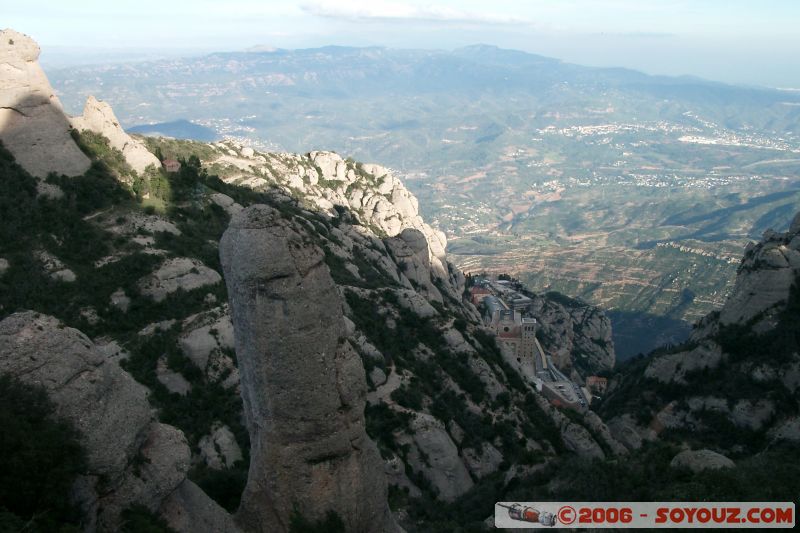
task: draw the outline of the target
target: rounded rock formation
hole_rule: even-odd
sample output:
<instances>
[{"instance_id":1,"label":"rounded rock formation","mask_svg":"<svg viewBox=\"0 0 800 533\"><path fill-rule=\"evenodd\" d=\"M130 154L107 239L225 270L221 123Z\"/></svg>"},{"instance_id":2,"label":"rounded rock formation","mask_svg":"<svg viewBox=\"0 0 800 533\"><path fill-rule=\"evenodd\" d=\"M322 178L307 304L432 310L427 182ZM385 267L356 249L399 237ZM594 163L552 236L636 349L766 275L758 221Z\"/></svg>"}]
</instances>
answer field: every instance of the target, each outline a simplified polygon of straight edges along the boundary
<instances>
[{"instance_id":1,"label":"rounded rock formation","mask_svg":"<svg viewBox=\"0 0 800 533\"><path fill-rule=\"evenodd\" d=\"M699 450L685 450L677 454L670 463L670 466L674 468L687 468L693 472L698 472L710 469L732 468L736 466L733 461L727 457L711 450L705 449Z\"/></svg>"},{"instance_id":2,"label":"rounded rock formation","mask_svg":"<svg viewBox=\"0 0 800 533\"><path fill-rule=\"evenodd\" d=\"M81 175L89 169L90 160L78 147L70 135L70 125L62 106L47 78L38 63L40 48L32 38L11 29L0 31L0 140L23 168L33 176L44 178L51 172L70 176Z\"/></svg>"}]
</instances>

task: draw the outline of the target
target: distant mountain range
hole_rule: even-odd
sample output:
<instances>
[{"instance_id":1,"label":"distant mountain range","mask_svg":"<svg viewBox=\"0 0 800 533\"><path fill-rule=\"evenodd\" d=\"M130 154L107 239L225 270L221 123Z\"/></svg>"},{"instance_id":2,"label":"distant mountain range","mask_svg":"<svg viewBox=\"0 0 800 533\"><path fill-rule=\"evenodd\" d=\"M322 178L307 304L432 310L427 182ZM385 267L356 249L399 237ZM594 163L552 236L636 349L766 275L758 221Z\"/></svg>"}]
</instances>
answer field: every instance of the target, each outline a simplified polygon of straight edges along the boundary
<instances>
[{"instance_id":1,"label":"distant mountain range","mask_svg":"<svg viewBox=\"0 0 800 533\"><path fill-rule=\"evenodd\" d=\"M721 305L732 282L742 247L769 227L784 229L800 204L800 92L727 85L691 77L652 76L626 69L585 67L531 54L481 44L451 51L337 47L221 53L183 59L63 69L50 75L67 108L76 108L89 92L110 101L123 124L135 131L211 140L212 134L240 139L263 149L302 152L326 148L360 160L381 162L403 173L424 214L450 236L450 249L461 268L512 272L538 290L556 290L623 313L646 314L653 318L628 316L618 324L635 346L656 347L648 327L628 329L633 324L671 323L655 319L666 315L680 325L663 331L663 338L673 338L694 320Z\"/></svg>"},{"instance_id":2,"label":"distant mountain range","mask_svg":"<svg viewBox=\"0 0 800 533\"><path fill-rule=\"evenodd\" d=\"M445 95L452 103L438 112L455 107L460 96L488 96L521 92L533 98L519 105L519 109L574 107L610 96L609 91L636 99L632 107L617 112L623 115L639 112L639 118L666 118L670 110L665 101L696 106L708 118L730 128L745 127L793 132L800 116L800 94L786 91L733 86L690 77L652 76L628 69L584 67L537 55L485 45L475 45L451 51L408 50L330 46L316 49L218 53L192 58L139 63L62 69L51 76L67 102L90 87L110 98L112 90L125 108L117 112L134 114L126 99L157 89L163 90L147 114L162 120L201 117L233 118L241 113L227 113L232 107L258 116L276 110L274 95L311 99L322 109L326 98L338 99L345 109L350 106L345 101L357 98ZM371 123L359 123L361 131L368 130ZM388 108L384 114L394 114L403 110ZM654 109L642 104L659 103Z\"/></svg>"},{"instance_id":3,"label":"distant mountain range","mask_svg":"<svg viewBox=\"0 0 800 533\"><path fill-rule=\"evenodd\" d=\"M187 120L177 120L175 121L140 125L129 128L128 131L132 133L154 136L170 137L180 139L189 139L209 142L218 140L220 137L213 129L193 123Z\"/></svg>"}]
</instances>

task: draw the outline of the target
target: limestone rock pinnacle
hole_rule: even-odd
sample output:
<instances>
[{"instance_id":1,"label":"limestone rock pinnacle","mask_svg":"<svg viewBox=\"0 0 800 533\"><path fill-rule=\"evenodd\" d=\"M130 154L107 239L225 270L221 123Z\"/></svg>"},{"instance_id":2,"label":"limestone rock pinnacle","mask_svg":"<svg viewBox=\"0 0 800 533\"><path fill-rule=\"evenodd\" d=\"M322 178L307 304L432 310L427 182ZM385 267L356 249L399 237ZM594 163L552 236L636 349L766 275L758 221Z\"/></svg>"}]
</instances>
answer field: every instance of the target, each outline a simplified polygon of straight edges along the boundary
<instances>
[{"instance_id":1,"label":"limestone rock pinnacle","mask_svg":"<svg viewBox=\"0 0 800 533\"><path fill-rule=\"evenodd\" d=\"M361 360L346 339L341 299L319 248L303 226L283 218L274 208L255 204L234 216L219 246L231 306L245 415L251 438L251 462L247 486L243 495L238 520L246 531L286 532L293 509L313 520L324 518L326 511L335 511L344 520L347 531L384 533L398 530L387 505L387 484L377 446L367 437L363 411L367 385Z\"/></svg>"},{"instance_id":2,"label":"limestone rock pinnacle","mask_svg":"<svg viewBox=\"0 0 800 533\"><path fill-rule=\"evenodd\" d=\"M110 146L121 151L129 165L139 173L143 173L147 166L152 165L158 169L160 162L156 156L149 152L143 143L130 137L121 127L109 103L97 100L94 96L89 96L86 102L82 116L72 118L72 125L80 131L89 130L100 134L108 138Z\"/></svg>"}]
</instances>

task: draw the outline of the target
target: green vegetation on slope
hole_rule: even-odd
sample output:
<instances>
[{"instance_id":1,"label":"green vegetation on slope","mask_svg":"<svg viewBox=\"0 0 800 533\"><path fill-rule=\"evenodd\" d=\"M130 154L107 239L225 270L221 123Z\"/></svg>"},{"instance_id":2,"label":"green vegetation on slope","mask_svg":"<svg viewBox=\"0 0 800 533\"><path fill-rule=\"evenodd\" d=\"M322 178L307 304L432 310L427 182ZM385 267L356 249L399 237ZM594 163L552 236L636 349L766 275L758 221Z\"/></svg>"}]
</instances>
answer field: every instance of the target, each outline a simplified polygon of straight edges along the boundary
<instances>
[{"instance_id":1,"label":"green vegetation on slope","mask_svg":"<svg viewBox=\"0 0 800 533\"><path fill-rule=\"evenodd\" d=\"M792 288L785 308L778 314L776 327L760 334L751 329L760 317L755 317L747 324L722 326L714 338L727 356L716 368L707 368L689 373L685 377L686 383L662 383L655 379L644 377L644 371L653 357L691 350L696 345L688 344L666 348L652 353L647 357L634 358L616 369L621 379L619 385L597 408L606 420L625 412L634 413L641 424L647 425L655 414L671 401L679 401L678 407L684 407L687 399L693 396L725 398L730 406L741 400L769 400L774 404L776 418L797 415L799 411L797 399L777 377L770 380L756 380L748 369L764 362L778 367L788 362L800 349L800 276ZM697 447L711 447L719 449L730 449L734 456L746 456L760 451L768 444L767 425L761 430L735 426L724 414L709 410L698 412L701 424L691 429L667 431L661 438L677 442L687 442Z\"/></svg>"},{"instance_id":2,"label":"green vegetation on slope","mask_svg":"<svg viewBox=\"0 0 800 533\"><path fill-rule=\"evenodd\" d=\"M58 186L64 193L60 199L37 195L36 180L15 163L11 154L0 145L0 219L0 256L8 260L10 267L0 279L0 319L18 310L31 309L54 316L93 337L107 336L119 342L130 355L121 364L152 391L150 402L159 409L159 419L182 429L193 447L217 420L231 427L246 459L217 474L194 469L191 476L228 509L235 509L246 479L249 439L243 424L240 394L221 385L227 374L212 382L184 356L176 343L185 317L209 309L209 294L215 303L228 300L224 284L169 294L161 303L141 295L136 283L151 272L164 260L126 237L108 232L96 219L109 216L112 222L129 214L153 214L133 189L120 184L118 178L127 171L121 153L108 147L106 138L83 134L76 138L93 160L91 169L83 176L71 178L51 176L47 181ZM196 258L219 271L217 243L230 219L222 209L201 200L216 186L230 192L220 181L202 172L196 159L185 162L179 174L167 176L159 170L150 178L133 175L133 187L143 178L168 183L163 199L164 215L180 229L181 236L163 232L152 235L158 248L166 251L167 256ZM193 387L186 396L169 392L156 378L156 363L164 355L170 369L181 372ZM43 250L59 258L76 276L74 283L53 279L44 270L36 250ZM175 328L141 337L138 332L150 323L177 319ZM110 304L110 295L121 287L132 300L126 312ZM237 200L263 198L243 190ZM98 268L96 261L114 255L116 259ZM94 309L96 320L85 313L85 309Z\"/></svg>"},{"instance_id":3,"label":"green vegetation on slope","mask_svg":"<svg viewBox=\"0 0 800 533\"><path fill-rule=\"evenodd\" d=\"M85 452L79 444L79 435L72 425L58 418L53 403L49 400L43 387L27 385L10 376L2 375L0 379L0 494L0 531L63 532L78 531L80 516L79 511L71 506L69 494L76 477L85 472Z\"/></svg>"}]
</instances>

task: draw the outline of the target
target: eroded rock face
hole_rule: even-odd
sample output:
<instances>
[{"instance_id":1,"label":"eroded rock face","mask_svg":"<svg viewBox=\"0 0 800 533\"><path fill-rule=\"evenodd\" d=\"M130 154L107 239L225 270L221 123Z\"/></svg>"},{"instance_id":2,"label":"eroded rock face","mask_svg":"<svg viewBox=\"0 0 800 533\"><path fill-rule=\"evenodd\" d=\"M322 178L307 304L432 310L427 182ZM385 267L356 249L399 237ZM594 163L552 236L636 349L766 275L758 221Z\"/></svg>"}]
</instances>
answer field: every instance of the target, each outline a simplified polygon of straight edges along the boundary
<instances>
[{"instance_id":1,"label":"eroded rock face","mask_svg":"<svg viewBox=\"0 0 800 533\"><path fill-rule=\"evenodd\" d=\"M211 434L204 436L200 441L198 445L200 449L201 455L207 466L214 469L221 469L232 466L237 461L242 460L243 456L240 448L233 433L227 425L217 425L213 430Z\"/></svg>"},{"instance_id":2,"label":"eroded rock face","mask_svg":"<svg viewBox=\"0 0 800 533\"><path fill-rule=\"evenodd\" d=\"M395 237L388 238L384 241L400 267L402 272L414 287L418 287L429 300L442 302L443 298L441 293L435 284L435 280L443 275L443 270L435 268L432 262L431 250L425 235L419 229L406 228Z\"/></svg>"},{"instance_id":3,"label":"eroded rock face","mask_svg":"<svg viewBox=\"0 0 800 533\"><path fill-rule=\"evenodd\" d=\"M711 341L707 341L702 344L688 351L671 354L656 358L649 364L644 373L645 377L656 379L664 383L676 382L682 384L686 384L685 376L689 373L705 369L715 369L723 359L723 355L719 346Z\"/></svg>"},{"instance_id":4,"label":"eroded rock face","mask_svg":"<svg viewBox=\"0 0 800 533\"><path fill-rule=\"evenodd\" d=\"M121 127L111 107L108 103L97 100L94 96L89 96L82 115L71 119L72 126L81 131L89 130L104 136L109 140L110 146L121 151L129 165L138 173L142 173L150 164L159 169L161 163L155 156L147 150L143 143L130 137Z\"/></svg>"},{"instance_id":5,"label":"eroded rock face","mask_svg":"<svg viewBox=\"0 0 800 533\"><path fill-rule=\"evenodd\" d=\"M696 324L689 343L678 351L655 355L647 363L642 376L664 383L688 386L691 392L677 400L665 397L649 426L657 433L665 429L695 430L701 433L714 431L708 423L705 414L723 417L736 427L752 431L764 431L773 436L790 420L793 413L774 400L775 388L779 389L781 394L794 393L800 381L800 359L796 353L772 354L767 358L760 356L757 349L750 358L727 352L733 338L725 327L735 325L739 331L754 339L756 335L770 334L781 322L792 287L800 275L800 214L797 214L786 232L767 230L760 242L748 244L731 293L720 311L708 314ZM763 396L738 395L736 390L721 392L713 375L721 371L727 380L742 375L763 387ZM636 436L620 421L612 421L608 428L630 448L638 447ZM737 451L734 443L730 443L732 452ZM780 327L788 329L786 322Z\"/></svg>"},{"instance_id":6,"label":"eroded rock face","mask_svg":"<svg viewBox=\"0 0 800 533\"><path fill-rule=\"evenodd\" d=\"M311 519L322 519L327 511L334 510L342 517L349 532L382 532L397 530L388 508L386 480L376 445L366 436L363 415L366 383L361 360L345 339L342 302L325 263L323 251L309 241L306 227L286 220L270 207L256 204L235 215L219 246L230 299L245 415L251 442L251 462L247 487L244 492L238 518L244 529L273 533L287 531L293 507Z\"/></svg>"},{"instance_id":7,"label":"eroded rock face","mask_svg":"<svg viewBox=\"0 0 800 533\"><path fill-rule=\"evenodd\" d=\"M450 502L468 491L474 484L464 463L459 455L458 450L441 421L428 414L417 413L416 417L411 423L412 436L404 436L399 442L409 445L408 463L415 471L419 472L429 481L436 491L439 499Z\"/></svg>"},{"instance_id":8,"label":"eroded rock face","mask_svg":"<svg viewBox=\"0 0 800 533\"><path fill-rule=\"evenodd\" d=\"M615 361L615 354L610 320L600 309L576 301L570 305L560 303L543 295L538 294L533 296L530 311L537 320L544 340L543 346L548 353L552 354L554 363L560 368L578 367L589 373L613 368Z\"/></svg>"},{"instance_id":9,"label":"eroded rock face","mask_svg":"<svg viewBox=\"0 0 800 533\"><path fill-rule=\"evenodd\" d=\"M190 258L174 258L166 261L154 272L141 280L138 285L141 293L150 297L157 302L163 301L168 295L180 289L187 291L203 286L216 284L221 280L221 276L214 270L206 266L198 260Z\"/></svg>"},{"instance_id":10,"label":"eroded rock face","mask_svg":"<svg viewBox=\"0 0 800 533\"><path fill-rule=\"evenodd\" d=\"M57 415L71 422L81 434L81 443L87 452L88 470L76 483L75 496L83 511L88 530L117 531L119 526L119 512L133 504L142 504L153 510L182 482L189 467L190 452L182 431L153 421L146 388L121 369L116 361L108 358L80 331L66 327L55 318L33 312L14 313L0 323L0 374L9 374L27 383L43 386L56 407Z\"/></svg>"},{"instance_id":11,"label":"eroded rock face","mask_svg":"<svg viewBox=\"0 0 800 533\"><path fill-rule=\"evenodd\" d=\"M51 172L71 176L80 175L87 171L91 161L78 147L69 133L70 125L61 104L37 60L40 52L39 46L30 37L10 29L0 31L0 140L24 169L34 176L44 178Z\"/></svg>"},{"instance_id":12,"label":"eroded rock face","mask_svg":"<svg viewBox=\"0 0 800 533\"><path fill-rule=\"evenodd\" d=\"M626 415L615 418L609 421L607 426L614 438L625 446L628 450L636 450L642 447L643 443L642 437L637 429L637 425L630 415Z\"/></svg>"},{"instance_id":13,"label":"eroded rock face","mask_svg":"<svg viewBox=\"0 0 800 533\"><path fill-rule=\"evenodd\" d=\"M497 471L503 461L503 457L500 451L495 448L492 444L486 443L480 452L470 448L465 449L463 453L464 460L471 473L478 478L484 477Z\"/></svg>"},{"instance_id":14,"label":"eroded rock face","mask_svg":"<svg viewBox=\"0 0 800 533\"><path fill-rule=\"evenodd\" d=\"M200 369L206 372L212 355L216 351L234 348L233 326L226 306L203 313L190 316L184 320L184 333L179 340L179 345L186 356Z\"/></svg>"},{"instance_id":15,"label":"eroded rock face","mask_svg":"<svg viewBox=\"0 0 800 533\"><path fill-rule=\"evenodd\" d=\"M602 449L592 437L590 433L583 427L575 423L566 423L561 428L561 435L566 447L581 457L602 459L606 457Z\"/></svg>"},{"instance_id":16,"label":"eroded rock face","mask_svg":"<svg viewBox=\"0 0 800 533\"><path fill-rule=\"evenodd\" d=\"M584 421L597 437L601 438L613 455L626 455L628 451L627 447L622 443L618 441L610 429L597 414L592 411L589 411L584 414Z\"/></svg>"},{"instance_id":17,"label":"eroded rock face","mask_svg":"<svg viewBox=\"0 0 800 533\"><path fill-rule=\"evenodd\" d=\"M763 313L767 315L761 321L769 321L769 316L774 307L786 301L791 287L800 271L800 213L790 225L788 232L780 233L772 231L766 232L761 242L749 245L738 271L735 285L727 301L721 310L719 320L721 324L744 323Z\"/></svg>"}]
</instances>

